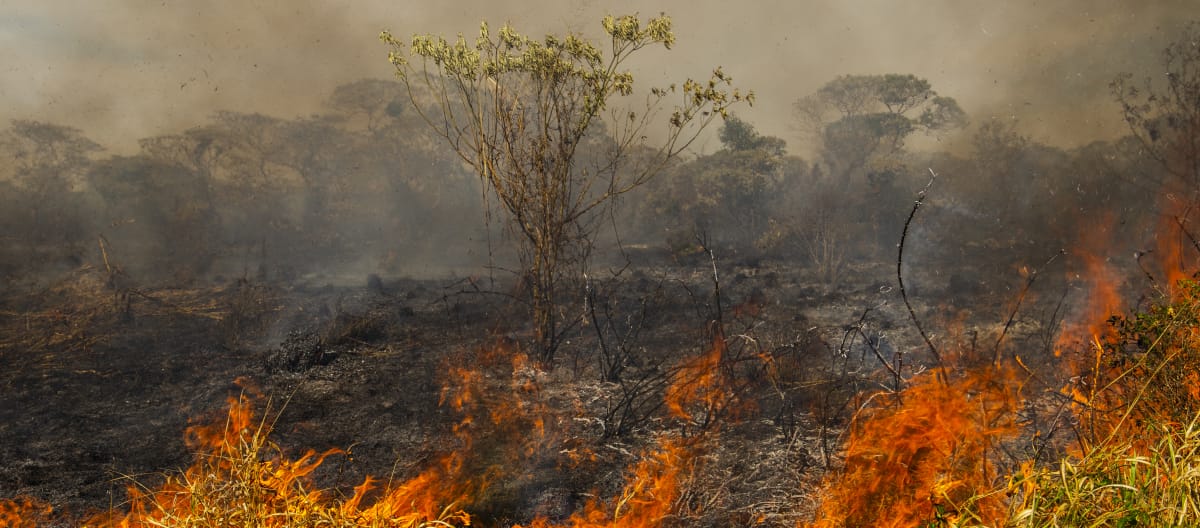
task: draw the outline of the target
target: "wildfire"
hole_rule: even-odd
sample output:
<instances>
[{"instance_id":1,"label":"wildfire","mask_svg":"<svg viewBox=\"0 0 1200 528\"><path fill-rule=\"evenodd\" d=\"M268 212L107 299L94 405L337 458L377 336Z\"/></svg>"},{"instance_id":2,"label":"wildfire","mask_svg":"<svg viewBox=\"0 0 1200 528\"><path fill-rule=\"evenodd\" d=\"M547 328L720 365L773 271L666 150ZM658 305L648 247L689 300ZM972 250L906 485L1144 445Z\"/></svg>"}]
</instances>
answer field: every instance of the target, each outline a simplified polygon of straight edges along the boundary
<instances>
[{"instance_id":1,"label":"wildfire","mask_svg":"<svg viewBox=\"0 0 1200 528\"><path fill-rule=\"evenodd\" d=\"M999 525L1011 520L1010 496L1032 497L1038 470L1032 460L1019 461L999 456L998 446L1018 440L1025 403L1016 369L997 364L990 367L967 369L947 367L944 381L929 373L913 378L902 391L875 394L870 405L856 415L846 442L844 470L828 477L816 527L855 526L885 526L904 527L969 524ZM1080 423L1076 456L1091 451L1094 439L1114 432L1130 415L1138 395L1129 389L1132 369L1115 358L1120 337L1114 318L1123 314L1122 277L1104 255L1111 221L1101 220L1083 241L1085 250L1076 254L1081 269L1070 278L1085 281L1085 295L1063 326L1054 345L1054 355L1069 374L1058 391ZM1180 278L1178 244L1170 252L1160 239L1161 260L1172 285ZM948 352L963 364L970 364L970 358ZM1200 394L1200 390L1187 385L1187 394ZM1200 377L1183 377L1188 384ZM1172 289L1172 297L1178 297L1180 290ZM1143 411L1137 418L1150 417Z\"/></svg>"},{"instance_id":2,"label":"wildfire","mask_svg":"<svg viewBox=\"0 0 1200 528\"><path fill-rule=\"evenodd\" d=\"M1086 281L1085 296L1076 304L1080 310L1064 327L1059 336L1056 355L1061 355L1065 348L1077 347L1079 343L1115 338L1115 331L1108 323L1109 318L1123 310L1123 298L1119 288L1121 277L1107 259L1107 248L1112 244L1104 237L1112 223L1111 218L1100 222L1100 227L1091 231L1083 237L1082 250L1076 255L1081 259L1084 273L1075 277Z\"/></svg>"},{"instance_id":3,"label":"wildfire","mask_svg":"<svg viewBox=\"0 0 1200 528\"><path fill-rule=\"evenodd\" d=\"M254 414L255 403L263 397L243 380L244 394L229 398L222 418L186 429L187 446L196 454L192 465L153 490L130 484L128 510L108 512L86 520L85 527L118 528L186 525L202 527L231 526L285 527L315 525L341 526L438 527L471 526L476 520L467 510L485 501L495 486L531 478L521 468L539 467L542 456L562 456L565 461L558 467L579 465L579 449L563 449L559 433L564 419L551 412L542 397L538 371L527 357L512 345L501 344L478 351L470 367L447 367L447 382L441 393L441 403L462 416L452 429L458 445L413 477L398 483L385 484L369 476L348 497L316 487L312 474L330 457L344 454L344 450L308 451L293 459L269 440L271 425ZM701 435L685 439L663 434L632 463L620 492L610 498L592 497L581 509L560 522L544 516L535 517L528 527L613 528L655 526L676 510L685 474L692 470ZM665 396L673 416L691 421L702 412L708 418L725 406L719 369L724 347L718 347L677 367L675 381ZM53 516L52 507L34 499L0 500L0 526L37 526Z\"/></svg>"},{"instance_id":4,"label":"wildfire","mask_svg":"<svg viewBox=\"0 0 1200 528\"><path fill-rule=\"evenodd\" d=\"M0 500L0 527L17 528L34 528L47 523L55 511L52 506L34 498L26 497L20 497L10 500Z\"/></svg>"},{"instance_id":5,"label":"wildfire","mask_svg":"<svg viewBox=\"0 0 1200 528\"><path fill-rule=\"evenodd\" d=\"M861 412L852 426L846 448L845 470L826 479L825 494L815 527L866 526L917 527L935 520L951 522L968 508L982 518L960 520L987 523L1002 519L1006 510L1002 497L987 493L993 489L1000 471L989 462L993 449L1016 433L1015 411L1020 404L1013 370L986 368L946 381L930 372L917 377L903 392L877 395L875 407Z\"/></svg>"},{"instance_id":6,"label":"wildfire","mask_svg":"<svg viewBox=\"0 0 1200 528\"><path fill-rule=\"evenodd\" d=\"M667 406L672 416L689 421L706 420L721 409L728 400L728 394L725 390L726 384L722 382L722 359L725 353L725 347L723 340L717 339L708 353L684 362L678 370L675 381L668 389L665 396ZM701 407L702 411L693 407ZM704 416L698 416L702 412Z\"/></svg>"},{"instance_id":7,"label":"wildfire","mask_svg":"<svg viewBox=\"0 0 1200 528\"><path fill-rule=\"evenodd\" d=\"M1186 271L1191 268L1187 264L1183 255L1185 249L1185 243L1195 247L1196 241L1177 217L1163 218L1159 226L1157 240L1157 248L1160 276L1166 280L1166 292L1170 298L1175 299L1181 293L1179 287L1181 281L1192 278Z\"/></svg>"},{"instance_id":8,"label":"wildfire","mask_svg":"<svg viewBox=\"0 0 1200 528\"><path fill-rule=\"evenodd\" d=\"M355 489L355 495L343 501L314 487L310 476L328 457L343 452L335 449L319 453L311 450L292 460L266 439L270 429L265 422L254 419L252 399L244 395L229 400L225 420L189 428L187 434L190 446L195 452L195 463L181 474L168 476L161 487L150 491L131 484L128 489L129 505L127 513L110 512L89 519L84 525L89 527L220 526L286 527L318 524L411 527L424 526L432 519L469 524L469 517L464 513L433 506L443 500L436 487L429 485L433 472L428 472L397 487L368 507L364 507L362 500L373 484L370 479Z\"/></svg>"},{"instance_id":9,"label":"wildfire","mask_svg":"<svg viewBox=\"0 0 1200 528\"><path fill-rule=\"evenodd\" d=\"M646 456L634 466L619 496L607 502L596 500L589 501L582 512L578 512L562 523L554 523L544 518L535 519L527 528L640 528L659 525L665 517L673 512L675 504L681 493L681 476L689 467L693 458L693 447L675 439L663 439L658 449ZM513 528L523 528L519 525Z\"/></svg>"}]
</instances>

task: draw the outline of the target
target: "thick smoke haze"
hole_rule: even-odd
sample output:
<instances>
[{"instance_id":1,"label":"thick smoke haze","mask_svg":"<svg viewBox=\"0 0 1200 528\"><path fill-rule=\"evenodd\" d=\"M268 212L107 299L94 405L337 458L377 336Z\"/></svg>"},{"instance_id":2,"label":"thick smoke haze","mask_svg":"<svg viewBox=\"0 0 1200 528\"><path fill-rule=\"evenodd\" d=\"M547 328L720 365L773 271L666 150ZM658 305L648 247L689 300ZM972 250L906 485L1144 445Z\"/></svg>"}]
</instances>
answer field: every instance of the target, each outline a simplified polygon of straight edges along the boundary
<instances>
[{"instance_id":1,"label":"thick smoke haze","mask_svg":"<svg viewBox=\"0 0 1200 528\"><path fill-rule=\"evenodd\" d=\"M636 66L643 86L706 76L710 67L720 65L742 85L758 92L758 104L739 113L763 132L796 141L790 118L790 103L840 74L909 73L929 79L939 92L956 98L976 122L991 117L1017 118L1024 132L1047 144L1070 146L1125 132L1106 85L1120 71L1153 77L1161 48L1194 11L1195 2L1184 0L1143 3L1117 1L1009 2L943 0L926 2L851 1L845 2L583 1L541 2L505 1L341 1L337 0L44 2L37 0L0 1L0 46L6 50L6 66L0 73L0 120L33 119L76 127L115 153L133 153L139 138L175 132L201 123L216 110L259 112L288 119L313 114L335 86L360 78L388 78L387 49L374 38L382 28L403 36L416 32L472 35L480 19L511 22L528 35L574 31L595 37L603 14L667 12L676 21L677 49L644 54Z\"/></svg>"}]
</instances>

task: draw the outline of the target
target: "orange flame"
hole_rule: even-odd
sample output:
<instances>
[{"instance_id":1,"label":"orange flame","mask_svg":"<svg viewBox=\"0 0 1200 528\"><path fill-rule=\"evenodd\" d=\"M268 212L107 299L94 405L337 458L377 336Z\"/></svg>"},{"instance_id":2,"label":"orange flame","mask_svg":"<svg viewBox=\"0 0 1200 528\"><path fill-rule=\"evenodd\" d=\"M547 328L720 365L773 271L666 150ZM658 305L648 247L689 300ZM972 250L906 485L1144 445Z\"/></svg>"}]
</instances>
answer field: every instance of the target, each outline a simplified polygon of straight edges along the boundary
<instances>
[{"instance_id":1,"label":"orange flame","mask_svg":"<svg viewBox=\"0 0 1200 528\"><path fill-rule=\"evenodd\" d=\"M689 421L696 421L698 410L694 407L702 407L706 418L721 409L728 397L722 378L721 366L725 351L724 340L716 339L709 352L684 362L678 370L677 375L665 394L665 401L672 416Z\"/></svg>"},{"instance_id":2,"label":"orange flame","mask_svg":"<svg viewBox=\"0 0 1200 528\"><path fill-rule=\"evenodd\" d=\"M1113 316L1122 312L1124 305L1120 291L1121 277L1105 256L1110 245L1107 235L1113 222L1110 218L1103 218L1082 236L1081 249L1076 255L1082 264L1082 273L1077 273L1071 278L1085 281L1084 296L1076 305L1078 310L1064 323L1054 344L1054 355L1062 361L1064 371L1069 374L1058 392L1068 399L1070 409L1076 416L1095 415L1102 405L1100 392L1107 358L1105 344L1115 342L1117 338L1116 328L1108 322Z\"/></svg>"},{"instance_id":3,"label":"orange flame","mask_svg":"<svg viewBox=\"0 0 1200 528\"><path fill-rule=\"evenodd\" d=\"M665 438L660 440L659 448L645 456L635 465L619 496L605 502L594 500L588 502L583 511L574 514L562 524L554 524L544 518L535 519L528 528L640 528L660 525L663 519L674 512L675 504L681 493L681 474L688 469L693 458L692 449L679 440ZM523 528L518 524L512 528Z\"/></svg>"},{"instance_id":4,"label":"orange flame","mask_svg":"<svg viewBox=\"0 0 1200 528\"><path fill-rule=\"evenodd\" d=\"M1172 299L1176 299L1180 293L1179 288L1180 281L1192 278L1187 271L1189 267L1184 258L1184 240L1188 235L1183 232L1184 228L1175 221L1174 217L1170 218L1164 217L1159 226L1156 238L1158 258L1161 276L1165 278L1166 284L1166 294Z\"/></svg>"},{"instance_id":5,"label":"orange flame","mask_svg":"<svg viewBox=\"0 0 1200 528\"><path fill-rule=\"evenodd\" d=\"M1015 411L1020 402L1011 370L980 369L956 380L941 382L932 372L922 375L900 394L878 395L887 402L860 413L850 433L844 471L827 478L824 487L825 495L815 527L866 526L917 527L936 520L954 520L970 497L982 497L972 506L986 524L1003 518L1006 510L1001 499L985 493L994 488L998 470L989 463L990 451L1001 441L1016 434Z\"/></svg>"},{"instance_id":6,"label":"orange flame","mask_svg":"<svg viewBox=\"0 0 1200 528\"><path fill-rule=\"evenodd\" d=\"M1077 316L1075 321L1068 324L1061 335L1068 340L1082 338L1090 340L1115 337L1114 329L1107 323L1108 319L1122 310L1124 304L1119 290L1120 276L1098 252L1086 252L1081 255L1084 266L1086 280L1088 284L1086 299L1080 304L1085 309Z\"/></svg>"},{"instance_id":7,"label":"orange flame","mask_svg":"<svg viewBox=\"0 0 1200 528\"><path fill-rule=\"evenodd\" d=\"M575 513L559 525L543 517L536 518L528 528L639 528L660 525L667 516L677 513L677 503L682 493L684 475L692 471L703 436L681 439L663 435L658 438L656 448L649 449L631 469L620 494L605 501L593 499L586 504L582 512ZM737 403L731 390L723 368L726 352L726 341L718 334L707 352L696 357L684 360L676 369L671 385L667 388L664 399L671 416L703 427L714 424L720 415Z\"/></svg>"},{"instance_id":8,"label":"orange flame","mask_svg":"<svg viewBox=\"0 0 1200 528\"><path fill-rule=\"evenodd\" d=\"M408 481L381 486L378 480L368 476L346 499L316 488L311 475L331 456L345 453L337 448L320 453L311 450L293 459L267 440L271 426L255 418L253 397L231 397L222 418L187 428L186 443L196 454L193 465L177 475L167 475L165 483L156 489L128 486L128 510L110 512L87 519L86 526L121 528L188 524L203 526L247 525L273 527L320 524L343 526L471 526L474 519L465 510L480 503L495 483L528 477L515 471L551 451L560 457L560 466L596 456L588 449L548 449L556 439L555 431L571 420L550 412L540 392L538 371L524 354L512 347L500 346L479 351L469 364L476 368L446 368L450 378L440 394L442 403L463 415L452 429L459 445ZM664 435L631 466L621 493L606 500L594 499L560 525L579 528L654 526L676 511L686 477L693 468L701 434L685 440ZM710 419L731 404L719 366L725 353L722 340L711 350L676 367L676 378L666 394L671 413L682 420ZM38 526L53 513L49 506L31 499L0 500L1 526ZM550 528L552 520L539 516L529 526ZM258 393L242 380L246 392Z\"/></svg>"},{"instance_id":9,"label":"orange flame","mask_svg":"<svg viewBox=\"0 0 1200 528\"><path fill-rule=\"evenodd\" d=\"M28 497L17 497L17 498L0 500L0 527L13 528L34 528L48 524L54 512L53 507L39 500Z\"/></svg>"},{"instance_id":10,"label":"orange flame","mask_svg":"<svg viewBox=\"0 0 1200 528\"><path fill-rule=\"evenodd\" d=\"M467 513L451 509L458 498L454 486L442 486L445 476L454 474L456 467L453 457L445 458L441 464L390 490L372 504L364 508L364 498L373 487L374 480L369 478L356 488L353 497L343 501L334 500L322 491L312 489L311 475L329 456L343 452L335 449L318 454L311 450L293 461L279 453L264 457L266 428L255 424L251 401L244 397L230 399L225 423L190 427L188 431L189 444L197 451L197 462L180 476L169 476L166 483L157 490L145 491L134 486L129 487L130 509L126 515L107 514L90 519L86 525L110 527L146 527L178 524L183 519L202 526L235 525L285 527L311 523L317 519L341 519L345 525L378 526L420 526L430 520L441 519L447 526L471 524Z\"/></svg>"}]
</instances>

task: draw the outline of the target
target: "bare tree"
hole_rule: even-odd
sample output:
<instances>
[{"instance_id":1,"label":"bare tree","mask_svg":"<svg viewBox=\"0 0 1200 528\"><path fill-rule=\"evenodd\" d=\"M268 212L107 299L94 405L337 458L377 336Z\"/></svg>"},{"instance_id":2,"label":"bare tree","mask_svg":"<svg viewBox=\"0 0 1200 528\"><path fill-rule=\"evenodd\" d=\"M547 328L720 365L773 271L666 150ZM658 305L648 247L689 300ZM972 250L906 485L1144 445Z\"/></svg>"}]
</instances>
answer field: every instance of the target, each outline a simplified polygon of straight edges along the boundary
<instances>
[{"instance_id":1,"label":"bare tree","mask_svg":"<svg viewBox=\"0 0 1200 528\"><path fill-rule=\"evenodd\" d=\"M1151 155L1163 165L1174 181L1160 182L1168 186L1167 192L1179 192L1190 197L1188 206L1193 208L1200 203L1200 45L1200 21L1193 21L1187 25L1182 35L1162 52L1163 81L1155 82L1148 78L1140 85L1134 82L1131 74L1121 74L1110 85L1113 95L1121 106L1126 121L1134 135Z\"/></svg>"}]
</instances>

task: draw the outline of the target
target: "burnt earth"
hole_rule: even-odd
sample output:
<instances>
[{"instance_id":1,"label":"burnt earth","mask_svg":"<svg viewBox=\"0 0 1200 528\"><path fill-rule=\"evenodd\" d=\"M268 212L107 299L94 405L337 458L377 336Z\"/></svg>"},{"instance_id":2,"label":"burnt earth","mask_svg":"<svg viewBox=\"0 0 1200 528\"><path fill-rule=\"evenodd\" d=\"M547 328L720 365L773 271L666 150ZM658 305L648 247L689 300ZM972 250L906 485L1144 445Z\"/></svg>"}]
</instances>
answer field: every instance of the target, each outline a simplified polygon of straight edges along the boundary
<instances>
[{"instance_id":1,"label":"burnt earth","mask_svg":"<svg viewBox=\"0 0 1200 528\"><path fill-rule=\"evenodd\" d=\"M275 439L296 439L295 449L354 446L355 460L375 462L371 467L354 468L346 478L389 472L400 451L407 456L422 445L405 426L436 427L438 383L430 350L446 344L448 320L436 304L417 315L405 300L353 288L276 288L259 299L270 316L232 325L229 314L215 318L196 314L183 305L167 311L135 299L128 318L123 307L106 316L86 318L88 335L46 346L0 348L0 459L0 497L34 496L74 514L120 506L127 484L156 485L162 472L184 468L192 461L184 440L184 430L191 424L219 418L227 398L244 392L261 393L264 411L276 413ZM231 288L214 287L198 297L228 298L230 306L242 302ZM109 304L107 292L75 287L74 294L101 297ZM142 291L147 299L171 297L169 292ZM414 284L415 290L442 291L438 284Z\"/></svg>"},{"instance_id":2,"label":"burnt earth","mask_svg":"<svg viewBox=\"0 0 1200 528\"><path fill-rule=\"evenodd\" d=\"M479 293L473 280L385 280L373 275L359 287L233 283L190 290L130 290L117 294L87 273L68 278L58 289L5 299L3 329L10 334L0 351L0 498L32 495L74 515L112 508L121 511L127 485L156 486L164 472L187 468L192 457L183 439L187 426L220 418L226 399L246 392L256 396L261 414L273 424L272 439L293 456L309 449L344 448L350 454L330 458L315 474L318 485L347 492L367 475L400 479L413 475L437 456L457 446L450 432L460 416L439 401L450 367L476 360L471 351L497 341L522 342L520 305L503 294ZM772 503L781 511L759 512L776 524L789 525L803 510L777 491L811 485L836 457L836 429L846 420L844 400L864 385L861 377L881 370L866 347L920 349L885 266L858 269L840 286L822 285L802 270L767 263L765 268L722 268L722 316L737 362L733 368L749 412L717 433L722 440L692 484L710 486L726 507L746 512L746 504ZM561 518L580 506L591 491L619 489L624 467L636 459L637 449L664 429L685 435L700 434L694 424L682 426L651 415L619 431L604 413L619 401L620 384L599 380L595 332L585 327L562 347L555 367L540 379L543 400L560 412L580 404L588 415L571 420L561 445L594 449L598 460L576 472L556 469L557 450L530 462L529 475L500 487L475 510L481 525L521 521L534 512ZM706 350L715 309L710 268L660 268L602 285L625 324L644 306L635 351L621 366L622 380L652 379L675 362ZM754 351L772 354L783 375L765 375ZM62 321L29 322L56 309L67 314ZM28 323L30 339L16 338ZM728 518L709 518L708 523L733 522ZM919 366L919 354L905 361Z\"/></svg>"}]
</instances>

